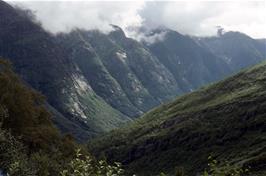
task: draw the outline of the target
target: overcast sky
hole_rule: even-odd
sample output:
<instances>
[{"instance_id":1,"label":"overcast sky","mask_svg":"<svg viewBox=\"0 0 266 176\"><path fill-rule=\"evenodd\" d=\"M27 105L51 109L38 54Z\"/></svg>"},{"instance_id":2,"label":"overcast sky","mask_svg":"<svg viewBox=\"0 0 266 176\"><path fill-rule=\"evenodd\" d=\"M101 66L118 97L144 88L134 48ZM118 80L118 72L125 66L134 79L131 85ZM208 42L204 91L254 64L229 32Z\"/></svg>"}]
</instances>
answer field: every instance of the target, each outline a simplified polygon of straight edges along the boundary
<instances>
[{"instance_id":1,"label":"overcast sky","mask_svg":"<svg viewBox=\"0 0 266 176\"><path fill-rule=\"evenodd\" d=\"M201 1L191 2L186 1L168 2L150 1L146 2L140 1L131 2L107 1L102 2L96 1L44 1L40 2L32 1L25 1L11 2L23 7L31 9L35 12L37 17L41 22L44 28L54 33L61 32L69 32L72 28L95 29L99 29L107 33L112 29L109 24L115 24L121 27L125 30L129 27L138 27L142 25L150 27L164 26L181 33L200 36L208 36L216 34L216 26L221 26L227 30L241 31L255 38L266 38L266 0L261 1Z\"/></svg>"}]
</instances>

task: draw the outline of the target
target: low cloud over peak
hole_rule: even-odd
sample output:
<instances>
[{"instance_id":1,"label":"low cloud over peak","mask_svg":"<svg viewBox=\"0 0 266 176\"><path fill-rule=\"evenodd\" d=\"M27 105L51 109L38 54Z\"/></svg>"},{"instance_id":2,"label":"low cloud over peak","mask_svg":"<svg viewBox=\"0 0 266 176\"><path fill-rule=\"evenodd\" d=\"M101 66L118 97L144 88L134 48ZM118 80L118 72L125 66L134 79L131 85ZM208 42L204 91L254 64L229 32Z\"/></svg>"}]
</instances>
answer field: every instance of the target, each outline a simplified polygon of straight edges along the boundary
<instances>
[{"instance_id":1,"label":"low cloud over peak","mask_svg":"<svg viewBox=\"0 0 266 176\"><path fill-rule=\"evenodd\" d=\"M216 26L221 26L227 31L231 30L243 32L255 38L266 38L266 6L265 1L232 2L230 1L220 2L211 1L189 2L182 1L172 2L168 2L164 1L160 2L154 1L143 2L139 1L133 2L104 1L100 2L86 1L44 1L40 2L32 1L20 1L12 3L21 7L33 10L45 29L53 33L64 32L68 32L75 28L80 28L89 30L94 29L98 29L104 32L110 32L113 28L109 24L114 24L119 26L125 31L129 37L132 33L132 29L144 26L152 29L160 26L164 26L173 30L179 31L180 33L199 36L206 36L215 35L217 30ZM136 37L135 33L132 37Z\"/></svg>"}]
</instances>

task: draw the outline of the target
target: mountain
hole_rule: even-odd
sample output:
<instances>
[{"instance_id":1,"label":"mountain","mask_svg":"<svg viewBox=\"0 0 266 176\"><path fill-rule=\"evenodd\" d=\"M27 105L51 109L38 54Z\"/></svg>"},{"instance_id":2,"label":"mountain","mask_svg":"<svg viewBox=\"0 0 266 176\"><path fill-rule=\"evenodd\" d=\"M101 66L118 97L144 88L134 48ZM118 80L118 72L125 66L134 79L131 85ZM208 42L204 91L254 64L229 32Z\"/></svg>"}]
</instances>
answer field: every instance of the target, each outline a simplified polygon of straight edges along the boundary
<instances>
[{"instance_id":1,"label":"mountain","mask_svg":"<svg viewBox=\"0 0 266 176\"><path fill-rule=\"evenodd\" d=\"M65 51L72 57L73 61L77 63L88 81L92 87L97 93L99 95L103 98L115 108L119 109L122 112L131 116L135 116L141 113L131 102L128 97L123 90L120 85L117 81L110 73L105 66L94 49L83 37L79 32L72 32L71 34L61 35L58 40L63 47L64 45ZM131 96L132 99L137 96Z\"/></svg>"},{"instance_id":2,"label":"mountain","mask_svg":"<svg viewBox=\"0 0 266 176\"><path fill-rule=\"evenodd\" d=\"M177 96L195 90L204 85L221 79L244 67L255 64L263 59L265 45L243 34L231 32L232 38L227 33L220 37L206 38L196 38L183 35L177 32L164 28L159 28L144 34L147 40L140 42L126 36L123 30L117 26L112 25L113 29L110 33L105 33L95 30L88 31L79 29L73 30L72 32L55 35L44 30L31 12L15 8L0 0L0 56L7 58L13 63L15 70L28 85L44 94L47 98L47 106L54 115L53 121L63 133L71 133L80 141L87 140L116 128L157 106L173 99ZM226 57L233 57L232 62L227 62ZM237 48L234 50L227 52L230 48ZM241 59L243 51L246 56ZM220 45L212 44L213 40ZM143 31L139 31L141 36Z\"/></svg>"},{"instance_id":3,"label":"mountain","mask_svg":"<svg viewBox=\"0 0 266 176\"><path fill-rule=\"evenodd\" d=\"M177 32L167 29L158 29L148 34L147 38L151 39L153 38L152 42L139 42L126 36L122 29L113 25L113 30L108 35L96 30L94 31L76 30L67 34L62 34L57 37L59 44L65 48L65 50L74 62L78 65L94 91L114 108L131 117L135 117L164 102L171 100L176 96L196 89L205 84L221 79L241 68L233 68L222 58L214 53L206 46L196 41L191 37L182 35ZM259 59L245 65L257 64ZM157 36L162 36L161 38L156 40Z\"/></svg>"},{"instance_id":4,"label":"mountain","mask_svg":"<svg viewBox=\"0 0 266 176\"><path fill-rule=\"evenodd\" d=\"M157 58L152 55L143 45L132 39L126 37L124 33L120 28L116 27L114 31L107 35L97 31L82 31L78 30L71 33L59 36L60 44L64 45L67 49L66 50L75 62L79 65L88 81L97 94L101 96L104 100L123 113L129 116L134 117L139 115L166 100L168 100L180 93L176 84L175 80L170 72L159 62Z\"/></svg>"},{"instance_id":5,"label":"mountain","mask_svg":"<svg viewBox=\"0 0 266 176\"><path fill-rule=\"evenodd\" d=\"M54 108L53 112L57 111L61 118L54 118L55 123L60 127L64 133L73 133L77 139L84 140L114 128L124 123L129 120L126 116L114 109L109 105L93 91L91 87L84 77L80 69L65 53L62 47L58 46L55 37L43 30L41 26L33 22L30 18L27 12L15 8L0 0L0 56L7 58L13 63L16 72L31 86L39 91L46 96L49 104Z\"/></svg>"},{"instance_id":6,"label":"mountain","mask_svg":"<svg viewBox=\"0 0 266 176\"><path fill-rule=\"evenodd\" d=\"M264 47L264 52L266 49L266 39L257 39L258 42L264 46L261 47Z\"/></svg>"},{"instance_id":7,"label":"mountain","mask_svg":"<svg viewBox=\"0 0 266 176\"><path fill-rule=\"evenodd\" d=\"M93 141L89 145L90 150L98 156L103 156L112 161L119 161L126 165L126 168L139 175L153 175L157 174L161 171L171 174L176 166L183 167L188 175L195 175L207 167L207 159L209 155L213 156L216 160L221 162L219 167L224 167L223 163L229 162L230 165L237 165L246 168L250 167L249 171L251 175L265 175L266 153L265 145L266 127L265 121L266 119L266 62L245 70L231 77L219 82L200 89L192 93L181 96L172 102L163 105L150 111L134 122Z\"/></svg>"},{"instance_id":8,"label":"mountain","mask_svg":"<svg viewBox=\"0 0 266 176\"><path fill-rule=\"evenodd\" d=\"M85 77L95 92L114 108L130 117L137 117L141 114L160 104L168 101L181 94L193 91L202 86L211 82L219 80L239 70L245 66L254 65L263 59L263 46L253 39L243 34L238 38L248 46L254 46L246 52L251 56L254 48L259 51L259 56L253 55L253 60L249 60L237 58L239 62L243 62L243 67L237 67L232 63L227 62L219 53L213 51L207 44L207 38L194 39L194 37L186 36L166 28L159 28L148 32L143 29L137 32L145 36L145 40L139 42L126 36L123 30L117 26L112 25L113 29L109 34L105 34L97 30L91 31L82 30L78 29L66 34L61 34L57 36L58 44L64 47L66 52L75 63L79 66ZM234 52L240 54L244 48L240 48ZM238 47L238 43L233 43L234 47ZM227 43L223 43L220 45L227 45Z\"/></svg>"},{"instance_id":9,"label":"mountain","mask_svg":"<svg viewBox=\"0 0 266 176\"><path fill-rule=\"evenodd\" d=\"M210 49L210 51L216 55L221 57L224 61L228 63L228 64L232 70L238 70L259 62L265 59L266 57L266 46L264 42L263 44L263 40L256 40L244 34L239 32L235 32L231 31L232 32L227 32L222 35L218 37L199 38L198 41L200 43L204 46Z\"/></svg>"},{"instance_id":10,"label":"mountain","mask_svg":"<svg viewBox=\"0 0 266 176\"><path fill-rule=\"evenodd\" d=\"M226 63L221 59L204 47L198 44L192 39L188 36L181 35L180 33L167 29L163 29L159 30L156 30L149 34L149 37L156 36L161 36L162 39L158 41L150 43L144 42L150 50L160 61L165 67L169 69L174 76L180 90L184 93L189 92L196 89L205 84L222 78L231 73L231 71Z\"/></svg>"}]
</instances>

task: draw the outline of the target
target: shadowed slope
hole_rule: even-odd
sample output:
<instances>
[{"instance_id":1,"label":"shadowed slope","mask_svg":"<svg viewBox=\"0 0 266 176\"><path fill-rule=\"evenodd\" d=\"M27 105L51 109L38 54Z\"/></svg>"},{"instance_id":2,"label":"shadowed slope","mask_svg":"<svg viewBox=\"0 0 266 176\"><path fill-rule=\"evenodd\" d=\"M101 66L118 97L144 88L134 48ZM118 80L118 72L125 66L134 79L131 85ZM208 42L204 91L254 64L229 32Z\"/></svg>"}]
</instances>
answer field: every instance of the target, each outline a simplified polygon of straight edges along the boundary
<instances>
[{"instance_id":1,"label":"shadowed slope","mask_svg":"<svg viewBox=\"0 0 266 176\"><path fill-rule=\"evenodd\" d=\"M147 113L137 121L121 129L113 131L112 133L91 143L90 148L98 155L104 155L110 160L123 162L131 170L143 175L153 175L161 171L172 172L175 166L183 166L189 174L194 175L206 166L207 158L210 154L218 158L216 159L223 162L228 161L232 164L250 166L250 171L255 174L261 175L265 174L266 152L265 146L266 126L265 122L266 118L266 64L264 63L241 72L238 74L225 80L203 88L197 91L180 97L168 104L163 105Z\"/></svg>"}]
</instances>

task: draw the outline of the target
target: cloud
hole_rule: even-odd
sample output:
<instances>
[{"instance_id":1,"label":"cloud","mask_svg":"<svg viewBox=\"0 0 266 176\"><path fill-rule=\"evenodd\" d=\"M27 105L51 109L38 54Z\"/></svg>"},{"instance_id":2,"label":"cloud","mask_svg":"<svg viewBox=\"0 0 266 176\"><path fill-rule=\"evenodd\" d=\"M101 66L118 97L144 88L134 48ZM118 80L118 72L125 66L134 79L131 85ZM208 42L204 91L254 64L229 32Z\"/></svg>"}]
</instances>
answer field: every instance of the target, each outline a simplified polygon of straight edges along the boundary
<instances>
[{"instance_id":1,"label":"cloud","mask_svg":"<svg viewBox=\"0 0 266 176\"><path fill-rule=\"evenodd\" d=\"M133 38L138 41L144 42L149 45L160 41L163 41L167 33L166 31L162 30L163 31L153 32L152 29L144 29L146 30L138 29L134 30L126 29L126 32L129 37Z\"/></svg>"},{"instance_id":2,"label":"cloud","mask_svg":"<svg viewBox=\"0 0 266 176\"><path fill-rule=\"evenodd\" d=\"M179 31L184 34L203 36L215 35L217 30L215 26L221 26L227 30L233 30L240 31L257 38L262 37L266 38L266 8L265 1L256 1L250 2L240 1L236 2L230 1L219 2L215 1L203 1L193 2L189 1L187 2L179 1L177 2L147 2L145 7L140 13L146 26L154 27L159 26L165 26L173 30Z\"/></svg>"},{"instance_id":3,"label":"cloud","mask_svg":"<svg viewBox=\"0 0 266 176\"><path fill-rule=\"evenodd\" d=\"M103 2L93 1L91 2L83 1L23 1L16 2L12 2L16 5L23 8L28 8L32 10L36 15L38 20L40 20L44 28L49 31L53 33L64 32L68 32L75 28L79 28L91 30L92 29L99 29L105 33L113 29L109 24L114 24L124 28L127 26L138 26L142 24L142 19L137 12L145 4L142 2Z\"/></svg>"},{"instance_id":4,"label":"cloud","mask_svg":"<svg viewBox=\"0 0 266 176\"><path fill-rule=\"evenodd\" d=\"M226 31L233 30L243 32L255 38L266 38L266 7L265 0L263 1L195 1L179 1L175 2L157 1L149 1L145 2L139 1L130 2L106 1L101 2L87 1L47 1L37 2L27 1L13 2L21 6L29 8L35 12L38 18L42 23L44 28L54 33L61 32L68 32L74 28L93 29L99 29L106 33L113 28L108 24L114 24L123 28L130 37L141 38L131 31L143 25L147 28L152 29L159 26L163 26L179 32L185 34L200 36L204 36L215 35L217 30L215 26L222 26Z\"/></svg>"}]
</instances>

